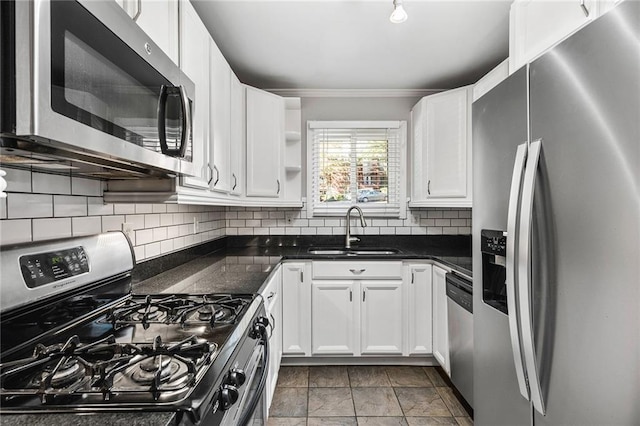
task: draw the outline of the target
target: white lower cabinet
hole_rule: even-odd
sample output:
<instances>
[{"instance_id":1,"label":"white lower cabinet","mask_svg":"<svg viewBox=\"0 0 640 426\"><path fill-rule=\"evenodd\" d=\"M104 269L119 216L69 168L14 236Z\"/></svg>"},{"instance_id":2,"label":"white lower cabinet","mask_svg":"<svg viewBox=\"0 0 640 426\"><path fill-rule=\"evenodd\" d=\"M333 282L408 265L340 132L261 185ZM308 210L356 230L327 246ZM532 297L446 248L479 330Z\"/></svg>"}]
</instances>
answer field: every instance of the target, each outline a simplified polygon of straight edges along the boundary
<instances>
[{"instance_id":1,"label":"white lower cabinet","mask_svg":"<svg viewBox=\"0 0 640 426\"><path fill-rule=\"evenodd\" d=\"M269 362L266 388L267 408L271 403L277 382L282 355L282 279L281 269L279 266L271 276L262 293L261 294L264 300L267 317L271 325L271 335L269 341Z\"/></svg>"},{"instance_id":2,"label":"white lower cabinet","mask_svg":"<svg viewBox=\"0 0 640 426\"><path fill-rule=\"evenodd\" d=\"M359 302L354 300L354 287L357 283L346 281L313 281L312 286L312 304L311 308L312 322L312 355L358 355L357 338L357 323Z\"/></svg>"},{"instance_id":3,"label":"white lower cabinet","mask_svg":"<svg viewBox=\"0 0 640 426\"><path fill-rule=\"evenodd\" d=\"M293 356L311 356L311 296L310 263L306 262L282 263L282 332L283 354Z\"/></svg>"},{"instance_id":4,"label":"white lower cabinet","mask_svg":"<svg viewBox=\"0 0 640 426\"><path fill-rule=\"evenodd\" d=\"M408 351L409 355L433 354L433 336L432 332L433 318L432 295L432 264L409 264L408 269L409 275L407 279L408 319Z\"/></svg>"},{"instance_id":5,"label":"white lower cabinet","mask_svg":"<svg viewBox=\"0 0 640 426\"><path fill-rule=\"evenodd\" d=\"M361 314L360 329L361 355L403 355L403 298L402 292L403 288L402 281L363 281L360 283L361 289Z\"/></svg>"},{"instance_id":6,"label":"white lower cabinet","mask_svg":"<svg viewBox=\"0 0 640 426\"><path fill-rule=\"evenodd\" d=\"M450 375L449 347L448 340L448 326L447 307L446 284L445 275L447 271L437 266L433 266L433 273L432 277L433 283L433 356L438 362L448 375Z\"/></svg>"}]
</instances>

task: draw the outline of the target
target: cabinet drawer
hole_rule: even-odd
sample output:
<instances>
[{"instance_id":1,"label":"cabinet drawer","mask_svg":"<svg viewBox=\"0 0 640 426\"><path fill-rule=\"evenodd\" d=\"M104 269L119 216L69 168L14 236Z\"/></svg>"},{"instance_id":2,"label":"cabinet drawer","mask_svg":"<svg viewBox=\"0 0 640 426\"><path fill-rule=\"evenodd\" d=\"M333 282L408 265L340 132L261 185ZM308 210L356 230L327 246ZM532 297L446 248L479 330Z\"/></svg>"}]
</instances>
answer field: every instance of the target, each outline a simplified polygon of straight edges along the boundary
<instances>
[{"instance_id":1,"label":"cabinet drawer","mask_svg":"<svg viewBox=\"0 0 640 426\"><path fill-rule=\"evenodd\" d=\"M384 262L356 261L323 261L321 262L313 262L312 267L312 274L314 279L383 279L402 278L402 261Z\"/></svg>"}]
</instances>

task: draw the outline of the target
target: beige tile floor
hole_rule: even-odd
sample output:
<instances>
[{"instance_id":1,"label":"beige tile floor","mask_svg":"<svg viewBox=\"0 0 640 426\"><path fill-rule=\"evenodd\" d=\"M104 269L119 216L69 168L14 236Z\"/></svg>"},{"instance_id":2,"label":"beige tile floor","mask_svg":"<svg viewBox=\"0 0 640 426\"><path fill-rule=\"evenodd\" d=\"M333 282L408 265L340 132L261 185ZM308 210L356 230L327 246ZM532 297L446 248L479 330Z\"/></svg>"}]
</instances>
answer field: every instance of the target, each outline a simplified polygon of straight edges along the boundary
<instances>
[{"instance_id":1,"label":"beige tile floor","mask_svg":"<svg viewBox=\"0 0 640 426\"><path fill-rule=\"evenodd\" d=\"M382 366L325 366L297 367L281 367L276 390L270 410L269 426L333 426L366 425L373 426L472 425L473 422L451 388L434 367Z\"/></svg>"}]
</instances>

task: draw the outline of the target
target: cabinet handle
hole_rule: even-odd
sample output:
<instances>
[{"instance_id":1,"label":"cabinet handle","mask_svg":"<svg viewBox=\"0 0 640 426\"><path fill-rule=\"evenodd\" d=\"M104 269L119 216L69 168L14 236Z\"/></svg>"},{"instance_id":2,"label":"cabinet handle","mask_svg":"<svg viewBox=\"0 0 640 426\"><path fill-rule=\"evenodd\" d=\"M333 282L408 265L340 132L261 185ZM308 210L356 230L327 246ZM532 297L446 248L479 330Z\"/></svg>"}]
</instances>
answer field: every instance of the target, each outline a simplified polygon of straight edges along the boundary
<instances>
[{"instance_id":1,"label":"cabinet handle","mask_svg":"<svg viewBox=\"0 0 640 426\"><path fill-rule=\"evenodd\" d=\"M582 10L586 17L589 17L590 13L590 12L585 3L585 0L581 0L580 2L580 6Z\"/></svg>"},{"instance_id":2,"label":"cabinet handle","mask_svg":"<svg viewBox=\"0 0 640 426\"><path fill-rule=\"evenodd\" d=\"M267 299L272 299L275 295L275 293L274 292L270 292L270 293L267 297Z\"/></svg>"},{"instance_id":3,"label":"cabinet handle","mask_svg":"<svg viewBox=\"0 0 640 426\"><path fill-rule=\"evenodd\" d=\"M211 164L207 163L207 167L209 171L210 177L208 180L208 185L211 185L211 183L213 179L213 170L210 165Z\"/></svg>"},{"instance_id":4,"label":"cabinet handle","mask_svg":"<svg viewBox=\"0 0 640 426\"><path fill-rule=\"evenodd\" d=\"M216 178L213 184L213 186L216 186L219 181L220 175L218 168L214 164L213 168L216 172Z\"/></svg>"},{"instance_id":5,"label":"cabinet handle","mask_svg":"<svg viewBox=\"0 0 640 426\"><path fill-rule=\"evenodd\" d=\"M270 313L271 323L269 324L271 328L271 332L270 334L272 335L275 329L276 325L276 321L273 315L271 314Z\"/></svg>"},{"instance_id":6,"label":"cabinet handle","mask_svg":"<svg viewBox=\"0 0 640 426\"><path fill-rule=\"evenodd\" d=\"M366 295L366 291L364 289L363 291L363 302L365 302Z\"/></svg>"},{"instance_id":7,"label":"cabinet handle","mask_svg":"<svg viewBox=\"0 0 640 426\"><path fill-rule=\"evenodd\" d=\"M358 270L354 269L350 269L350 273L351 272L354 274L358 275L366 271L366 269L360 269Z\"/></svg>"},{"instance_id":8,"label":"cabinet handle","mask_svg":"<svg viewBox=\"0 0 640 426\"><path fill-rule=\"evenodd\" d=\"M236 173L232 173L232 176L234 180L234 184L232 188L232 190L236 190L235 189L237 185L237 178L235 174Z\"/></svg>"},{"instance_id":9,"label":"cabinet handle","mask_svg":"<svg viewBox=\"0 0 640 426\"><path fill-rule=\"evenodd\" d=\"M142 10L142 0L138 0L137 3L137 11L133 18L134 22L137 22L137 20L141 14Z\"/></svg>"},{"instance_id":10,"label":"cabinet handle","mask_svg":"<svg viewBox=\"0 0 640 426\"><path fill-rule=\"evenodd\" d=\"M280 182L278 178L277 180L277 194L281 193L280 192Z\"/></svg>"},{"instance_id":11,"label":"cabinet handle","mask_svg":"<svg viewBox=\"0 0 640 426\"><path fill-rule=\"evenodd\" d=\"M414 284L414 272L412 272L411 275L411 284Z\"/></svg>"},{"instance_id":12,"label":"cabinet handle","mask_svg":"<svg viewBox=\"0 0 640 426\"><path fill-rule=\"evenodd\" d=\"M349 293L350 302L352 302L352 290L350 290Z\"/></svg>"},{"instance_id":13,"label":"cabinet handle","mask_svg":"<svg viewBox=\"0 0 640 426\"><path fill-rule=\"evenodd\" d=\"M430 189L430 182L432 181L428 180L428 195L429 195L431 194Z\"/></svg>"},{"instance_id":14,"label":"cabinet handle","mask_svg":"<svg viewBox=\"0 0 640 426\"><path fill-rule=\"evenodd\" d=\"M303 282L304 282L304 272L302 271L300 271L300 281Z\"/></svg>"}]
</instances>

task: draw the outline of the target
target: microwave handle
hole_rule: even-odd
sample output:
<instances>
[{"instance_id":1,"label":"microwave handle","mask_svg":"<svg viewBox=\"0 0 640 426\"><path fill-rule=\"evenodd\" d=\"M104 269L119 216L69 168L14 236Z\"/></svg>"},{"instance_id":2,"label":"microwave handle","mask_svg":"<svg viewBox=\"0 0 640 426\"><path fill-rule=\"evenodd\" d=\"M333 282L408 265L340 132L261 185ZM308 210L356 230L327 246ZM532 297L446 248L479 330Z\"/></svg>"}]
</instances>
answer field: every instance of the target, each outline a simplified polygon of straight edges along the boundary
<instances>
[{"instance_id":1,"label":"microwave handle","mask_svg":"<svg viewBox=\"0 0 640 426\"><path fill-rule=\"evenodd\" d=\"M166 155L183 158L186 152L188 138L191 132L191 113L188 98L184 86L172 86L162 85L160 92L158 104L158 130L161 152ZM167 144L166 133L166 106L169 95L180 95L182 112L182 131L180 147L176 149L169 149Z\"/></svg>"}]
</instances>

